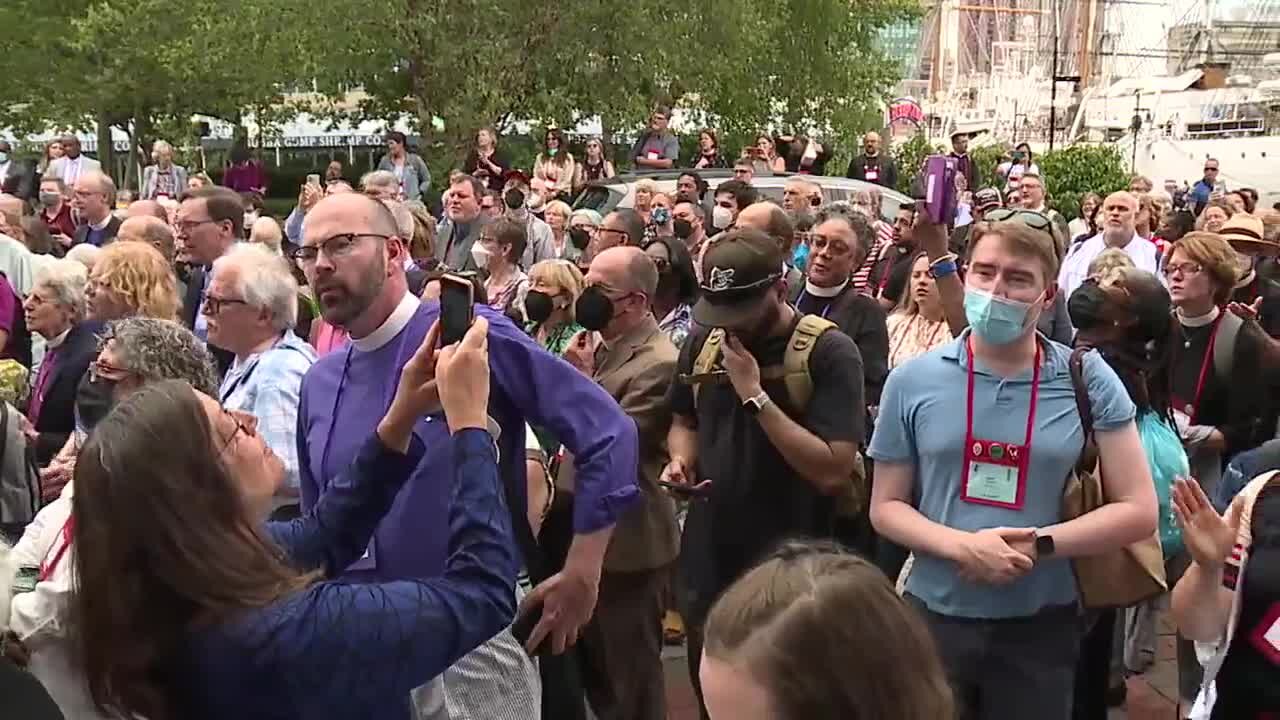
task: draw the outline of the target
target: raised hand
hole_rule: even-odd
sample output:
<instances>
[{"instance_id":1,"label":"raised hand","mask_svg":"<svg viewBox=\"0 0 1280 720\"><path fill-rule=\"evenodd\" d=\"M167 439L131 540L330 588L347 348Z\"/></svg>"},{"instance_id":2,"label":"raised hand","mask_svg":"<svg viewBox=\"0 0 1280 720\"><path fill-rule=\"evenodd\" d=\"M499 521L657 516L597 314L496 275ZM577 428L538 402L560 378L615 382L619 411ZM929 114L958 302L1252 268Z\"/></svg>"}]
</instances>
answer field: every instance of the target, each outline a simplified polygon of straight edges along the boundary
<instances>
[{"instance_id":1,"label":"raised hand","mask_svg":"<svg viewBox=\"0 0 1280 720\"><path fill-rule=\"evenodd\" d=\"M1182 529L1184 543L1198 566L1207 570L1215 570L1223 564L1232 550L1240 527L1243 502L1238 496L1224 517L1214 509L1195 479L1177 478L1172 493L1174 514Z\"/></svg>"},{"instance_id":2,"label":"raised hand","mask_svg":"<svg viewBox=\"0 0 1280 720\"><path fill-rule=\"evenodd\" d=\"M732 385L741 400L745 401L762 393L760 371L758 363L754 356L747 350L736 336L728 334L722 345L722 364L727 372Z\"/></svg>"}]
</instances>

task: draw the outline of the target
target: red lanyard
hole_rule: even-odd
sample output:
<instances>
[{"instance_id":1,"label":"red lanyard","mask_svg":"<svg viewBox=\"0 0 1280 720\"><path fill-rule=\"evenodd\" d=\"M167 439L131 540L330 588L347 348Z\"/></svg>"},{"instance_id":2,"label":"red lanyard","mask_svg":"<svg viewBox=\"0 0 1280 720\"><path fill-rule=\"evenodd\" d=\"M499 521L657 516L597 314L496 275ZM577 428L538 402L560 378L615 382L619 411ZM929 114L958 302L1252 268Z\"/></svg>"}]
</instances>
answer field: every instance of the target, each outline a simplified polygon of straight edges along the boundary
<instances>
[{"instance_id":1,"label":"red lanyard","mask_svg":"<svg viewBox=\"0 0 1280 720\"><path fill-rule=\"evenodd\" d=\"M1221 311L1214 321L1207 347L1202 362L1193 399L1190 404L1182 408L1190 421L1194 421L1195 417L1206 381L1214 360L1214 353L1216 342L1216 337L1224 311Z\"/></svg>"},{"instance_id":2,"label":"red lanyard","mask_svg":"<svg viewBox=\"0 0 1280 720\"><path fill-rule=\"evenodd\" d=\"M46 561L41 564L38 577L38 581L42 582L48 580L59 565L72 542L72 537L74 530L74 516L69 516L63 525L60 534L61 545L50 560L46 552Z\"/></svg>"},{"instance_id":3,"label":"red lanyard","mask_svg":"<svg viewBox=\"0 0 1280 720\"><path fill-rule=\"evenodd\" d=\"M1029 467L1029 461L1038 395L1038 386L1040 377L1041 357L1041 349L1037 340L1033 371L1032 384L1025 439L1023 445L1021 461L1024 467ZM975 362L971 336L967 340L968 359L967 380L966 432L966 449L973 444L973 409L975 378L974 366Z\"/></svg>"}]
</instances>

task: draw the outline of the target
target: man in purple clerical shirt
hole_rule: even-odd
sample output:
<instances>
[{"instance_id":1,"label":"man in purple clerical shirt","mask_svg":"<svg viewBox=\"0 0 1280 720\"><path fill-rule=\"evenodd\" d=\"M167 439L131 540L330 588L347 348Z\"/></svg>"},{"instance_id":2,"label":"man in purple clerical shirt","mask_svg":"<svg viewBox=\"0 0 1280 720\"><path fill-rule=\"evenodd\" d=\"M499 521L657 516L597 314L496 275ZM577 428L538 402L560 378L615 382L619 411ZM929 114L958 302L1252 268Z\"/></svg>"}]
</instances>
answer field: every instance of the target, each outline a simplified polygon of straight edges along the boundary
<instances>
[{"instance_id":1,"label":"man in purple clerical shirt","mask_svg":"<svg viewBox=\"0 0 1280 720\"><path fill-rule=\"evenodd\" d=\"M324 357L311 368L302 383L298 435L303 510L312 507L330 480L355 457L361 438L371 431L393 396L400 370L440 314L437 302L421 302L408 292L402 262L407 247L397 236L396 222L384 206L358 193L324 197L307 216L302 243L295 253L327 321L350 332L351 344ZM501 315L479 305L475 310L490 319L489 350L493 379L490 413L500 426L501 473L513 499L525 504L524 426L528 423L549 429L574 454L577 471L574 520L576 534L563 569L538 584L522 605L522 613L541 606L542 616L529 639L530 646L547 639L547 647L558 654L573 644L594 610L604 553L618 517L637 503L637 428L605 391L558 358L547 353ZM429 576L441 573L447 553L447 484L451 475L448 432L442 417L426 417L414 429L427 448L424 459L378 529L366 555L347 571L352 580ZM516 519L525 515L522 507L508 509Z\"/></svg>"}]
</instances>

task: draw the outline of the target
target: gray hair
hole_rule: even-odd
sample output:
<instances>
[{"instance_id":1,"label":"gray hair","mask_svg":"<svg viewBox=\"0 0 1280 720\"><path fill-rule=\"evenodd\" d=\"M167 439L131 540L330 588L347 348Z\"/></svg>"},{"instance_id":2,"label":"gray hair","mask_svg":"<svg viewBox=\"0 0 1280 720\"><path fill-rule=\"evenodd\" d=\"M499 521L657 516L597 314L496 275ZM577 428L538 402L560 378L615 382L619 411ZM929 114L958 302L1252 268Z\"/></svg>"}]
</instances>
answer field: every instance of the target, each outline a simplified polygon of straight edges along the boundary
<instances>
[{"instance_id":1,"label":"gray hair","mask_svg":"<svg viewBox=\"0 0 1280 720\"><path fill-rule=\"evenodd\" d=\"M33 287L46 286L53 295L53 302L59 306L69 310L77 322L83 318L85 313L85 290L88 272L86 267L81 263L63 258L53 260L44 265L36 272Z\"/></svg>"},{"instance_id":2,"label":"gray hair","mask_svg":"<svg viewBox=\"0 0 1280 720\"><path fill-rule=\"evenodd\" d=\"M273 326L278 332L293 328L296 324L298 312L298 286L286 262L281 255L272 251L264 245L255 243L236 243L227 253L215 260L213 270L215 275L229 267L236 268L236 291L251 308L267 310L270 314Z\"/></svg>"},{"instance_id":3,"label":"gray hair","mask_svg":"<svg viewBox=\"0 0 1280 720\"><path fill-rule=\"evenodd\" d=\"M857 244L855 248L859 258L865 259L874 243L876 238L876 232L870 223L869 218L852 204L844 201L837 201L825 204L818 209L814 219L813 229L830 220L839 220L847 224L853 232Z\"/></svg>"},{"instance_id":4,"label":"gray hair","mask_svg":"<svg viewBox=\"0 0 1280 720\"><path fill-rule=\"evenodd\" d=\"M72 247L65 256L64 259L76 262L82 265L88 270L92 270L103 248L87 243L82 243Z\"/></svg>"},{"instance_id":5,"label":"gray hair","mask_svg":"<svg viewBox=\"0 0 1280 720\"><path fill-rule=\"evenodd\" d=\"M283 232L279 224L274 218L266 217L259 217L250 229L249 242L260 244L272 250L276 254L280 254L283 241Z\"/></svg>"},{"instance_id":6,"label":"gray hair","mask_svg":"<svg viewBox=\"0 0 1280 720\"><path fill-rule=\"evenodd\" d=\"M107 203L112 206L115 203L117 190L115 183L109 175L99 171L88 171L81 174L77 181L84 180L89 180L96 184L98 191L106 195Z\"/></svg>"},{"instance_id":7,"label":"gray hair","mask_svg":"<svg viewBox=\"0 0 1280 720\"><path fill-rule=\"evenodd\" d=\"M144 383L165 380L183 380L201 392L216 398L219 384L214 359L204 343L183 325L175 321L144 317L131 317L110 322L100 337L100 350L113 340L123 368L139 376Z\"/></svg>"},{"instance_id":8,"label":"gray hair","mask_svg":"<svg viewBox=\"0 0 1280 720\"><path fill-rule=\"evenodd\" d=\"M391 200L384 200L383 203L391 213L398 229L398 236L407 241L413 238L415 226L413 214L405 203Z\"/></svg>"},{"instance_id":9,"label":"gray hair","mask_svg":"<svg viewBox=\"0 0 1280 720\"><path fill-rule=\"evenodd\" d=\"M399 189L401 184L393 172L384 170L377 170L366 173L361 177L360 184L362 190L367 190L370 186L383 187L393 187Z\"/></svg>"}]
</instances>

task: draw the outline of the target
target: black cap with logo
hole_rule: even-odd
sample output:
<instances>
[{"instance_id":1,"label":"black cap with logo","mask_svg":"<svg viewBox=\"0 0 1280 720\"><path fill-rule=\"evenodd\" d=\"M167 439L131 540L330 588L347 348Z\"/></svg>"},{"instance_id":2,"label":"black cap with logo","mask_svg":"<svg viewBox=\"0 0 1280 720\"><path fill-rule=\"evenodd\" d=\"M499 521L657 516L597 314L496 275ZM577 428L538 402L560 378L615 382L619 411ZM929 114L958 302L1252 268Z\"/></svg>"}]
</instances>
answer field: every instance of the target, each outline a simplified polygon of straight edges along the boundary
<instances>
[{"instance_id":1,"label":"black cap with logo","mask_svg":"<svg viewBox=\"0 0 1280 720\"><path fill-rule=\"evenodd\" d=\"M750 320L755 316L768 291L783 275L783 260L778 243L762 231L742 228L729 231L712 239L702 257L702 274L701 297L693 309L693 318L698 324L708 327L734 327Z\"/></svg>"}]
</instances>

